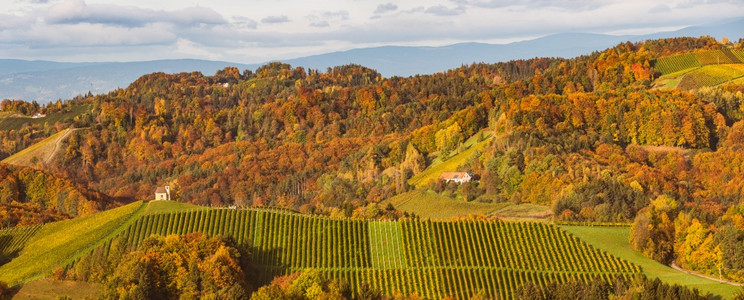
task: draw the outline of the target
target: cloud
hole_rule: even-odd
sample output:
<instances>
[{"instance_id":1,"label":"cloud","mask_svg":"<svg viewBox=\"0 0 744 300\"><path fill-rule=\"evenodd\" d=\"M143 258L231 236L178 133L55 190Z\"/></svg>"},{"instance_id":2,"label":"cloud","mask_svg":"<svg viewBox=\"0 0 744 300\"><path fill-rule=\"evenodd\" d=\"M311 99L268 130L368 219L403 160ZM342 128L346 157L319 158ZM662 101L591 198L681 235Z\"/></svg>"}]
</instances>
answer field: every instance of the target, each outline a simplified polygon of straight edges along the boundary
<instances>
[{"instance_id":1,"label":"cloud","mask_svg":"<svg viewBox=\"0 0 744 300\"><path fill-rule=\"evenodd\" d=\"M382 14L390 12L395 11L399 8L398 7L396 4L392 3L387 3L383 4L379 4L376 9L375 8L374 14Z\"/></svg>"},{"instance_id":2,"label":"cloud","mask_svg":"<svg viewBox=\"0 0 744 300\"><path fill-rule=\"evenodd\" d=\"M439 16L454 16L462 14L466 11L465 10L462 6L451 8L441 5L436 5L438 6L433 6L428 8L423 11L426 13L431 14Z\"/></svg>"},{"instance_id":3,"label":"cloud","mask_svg":"<svg viewBox=\"0 0 744 300\"><path fill-rule=\"evenodd\" d=\"M280 16L269 16L262 19L261 20L262 23L269 24L273 24L289 22L290 21L288 17L286 15L282 15Z\"/></svg>"},{"instance_id":4,"label":"cloud","mask_svg":"<svg viewBox=\"0 0 744 300\"><path fill-rule=\"evenodd\" d=\"M664 4L660 4L654 7L649 10L649 13L660 13L669 12L672 10L666 5Z\"/></svg>"},{"instance_id":5,"label":"cloud","mask_svg":"<svg viewBox=\"0 0 744 300\"><path fill-rule=\"evenodd\" d=\"M177 40L177 35L170 31L170 26L161 24L149 24L142 27L129 28L102 24L64 24L55 26L54 30L41 26L33 26L25 31L19 31L9 35L0 35L0 42L12 42L18 44L23 44L33 48L57 47L108 46L158 45L170 44Z\"/></svg>"},{"instance_id":6,"label":"cloud","mask_svg":"<svg viewBox=\"0 0 744 300\"><path fill-rule=\"evenodd\" d=\"M592 10L618 1L612 0L457 0L454 2L464 5L469 5L484 8L500 8L516 6L531 8L554 8L570 10Z\"/></svg>"},{"instance_id":7,"label":"cloud","mask_svg":"<svg viewBox=\"0 0 744 300\"><path fill-rule=\"evenodd\" d=\"M330 19L334 19L347 20L349 19L349 11L345 10L339 10L337 11L326 11L322 13L321 14L322 17Z\"/></svg>"},{"instance_id":8,"label":"cloud","mask_svg":"<svg viewBox=\"0 0 744 300\"><path fill-rule=\"evenodd\" d=\"M331 25L326 21L322 21L318 22L314 22L310 23L310 26L315 27L321 28L324 27L328 27Z\"/></svg>"},{"instance_id":9,"label":"cloud","mask_svg":"<svg viewBox=\"0 0 744 300\"><path fill-rule=\"evenodd\" d=\"M234 16L232 20L231 24L236 27L238 28L245 29L256 29L258 24L259 23L250 18L238 16Z\"/></svg>"},{"instance_id":10,"label":"cloud","mask_svg":"<svg viewBox=\"0 0 744 300\"><path fill-rule=\"evenodd\" d=\"M33 23L34 19L29 16L20 16L12 15L0 14L0 30L5 29L15 29L19 28L26 27Z\"/></svg>"},{"instance_id":11,"label":"cloud","mask_svg":"<svg viewBox=\"0 0 744 300\"><path fill-rule=\"evenodd\" d=\"M341 10L337 11L325 11L313 14L306 16L306 17L310 22L310 26L318 28L330 27L332 21L344 21L349 19L349 12L346 10Z\"/></svg>"},{"instance_id":12,"label":"cloud","mask_svg":"<svg viewBox=\"0 0 744 300\"><path fill-rule=\"evenodd\" d=\"M110 24L131 27L138 27L147 24L163 22L176 24L183 26L191 26L201 24L221 24L226 23L225 19L215 11L209 8L199 7L192 7L179 10L169 11L161 11L145 9L129 6L124 6L108 4L87 4L82 0L66 0L65 2L52 6L49 10L46 16L45 21L50 24L77 24L81 23L102 24Z\"/></svg>"}]
</instances>

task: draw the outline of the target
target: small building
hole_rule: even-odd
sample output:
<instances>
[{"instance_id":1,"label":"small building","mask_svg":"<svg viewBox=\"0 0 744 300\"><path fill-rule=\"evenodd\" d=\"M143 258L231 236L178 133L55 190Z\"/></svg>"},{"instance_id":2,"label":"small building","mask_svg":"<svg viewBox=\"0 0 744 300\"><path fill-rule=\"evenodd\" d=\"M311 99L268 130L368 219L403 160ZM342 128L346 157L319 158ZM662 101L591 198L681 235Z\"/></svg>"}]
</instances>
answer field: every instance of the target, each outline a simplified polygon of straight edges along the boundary
<instances>
[{"instance_id":1,"label":"small building","mask_svg":"<svg viewBox=\"0 0 744 300\"><path fill-rule=\"evenodd\" d=\"M155 200L171 200L170 194L170 190L168 185L167 185L163 187L157 187L157 189L155 191Z\"/></svg>"},{"instance_id":2,"label":"small building","mask_svg":"<svg viewBox=\"0 0 744 300\"><path fill-rule=\"evenodd\" d=\"M227 82L226 82L222 84L223 89L224 88L227 88L231 85Z\"/></svg>"},{"instance_id":3,"label":"small building","mask_svg":"<svg viewBox=\"0 0 744 300\"><path fill-rule=\"evenodd\" d=\"M444 181L446 182L450 182L450 181L458 183L462 183L471 181L473 176L471 173L467 172L442 172L439 178L439 179Z\"/></svg>"},{"instance_id":4,"label":"small building","mask_svg":"<svg viewBox=\"0 0 744 300\"><path fill-rule=\"evenodd\" d=\"M33 118L33 119L46 117L46 114L37 113L31 117Z\"/></svg>"}]
</instances>

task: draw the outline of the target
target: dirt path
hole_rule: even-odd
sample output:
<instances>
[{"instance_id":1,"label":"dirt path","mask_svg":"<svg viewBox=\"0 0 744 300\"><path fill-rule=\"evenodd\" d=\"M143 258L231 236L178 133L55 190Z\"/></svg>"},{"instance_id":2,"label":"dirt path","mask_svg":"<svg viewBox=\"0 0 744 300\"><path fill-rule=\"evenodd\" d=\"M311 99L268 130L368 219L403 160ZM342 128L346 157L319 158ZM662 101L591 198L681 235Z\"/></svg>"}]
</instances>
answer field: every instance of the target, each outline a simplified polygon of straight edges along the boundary
<instances>
[{"instance_id":1,"label":"dirt path","mask_svg":"<svg viewBox=\"0 0 744 300\"><path fill-rule=\"evenodd\" d=\"M686 270L676 265L676 263L672 262L673 263L669 266L672 268L679 271L695 276L711 280L718 282L732 285L737 286L744 286L744 284L729 281L705 275L695 272Z\"/></svg>"},{"instance_id":2,"label":"dirt path","mask_svg":"<svg viewBox=\"0 0 744 300\"><path fill-rule=\"evenodd\" d=\"M53 150L45 161L45 164L50 164L60 149L63 141L73 132L78 130L85 129L87 128L72 128L74 129L69 129L61 136L55 141L55 145Z\"/></svg>"}]
</instances>

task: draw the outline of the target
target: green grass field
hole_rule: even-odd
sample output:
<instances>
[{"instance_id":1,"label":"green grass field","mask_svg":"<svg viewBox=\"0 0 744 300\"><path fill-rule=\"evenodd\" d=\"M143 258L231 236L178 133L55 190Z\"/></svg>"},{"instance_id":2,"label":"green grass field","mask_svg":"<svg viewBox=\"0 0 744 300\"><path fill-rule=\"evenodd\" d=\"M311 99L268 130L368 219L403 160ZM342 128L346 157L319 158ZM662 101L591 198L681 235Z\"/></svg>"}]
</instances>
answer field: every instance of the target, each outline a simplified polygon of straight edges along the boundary
<instances>
[{"instance_id":1,"label":"green grass field","mask_svg":"<svg viewBox=\"0 0 744 300\"><path fill-rule=\"evenodd\" d=\"M34 119L27 116L22 116L16 113L7 114L4 116L0 114L0 130L17 130L28 124L47 124L51 125L57 122L70 120L82 114L90 109L90 105L79 105L75 106L72 106L69 112L48 115L47 117Z\"/></svg>"},{"instance_id":2,"label":"green grass field","mask_svg":"<svg viewBox=\"0 0 744 300\"><path fill-rule=\"evenodd\" d=\"M0 281L6 282L10 285L16 285L43 276L52 272L54 267L71 263L85 253L91 250L105 240L120 232L136 215L143 207L142 202L136 202L122 207L84 217L46 224L29 239L17 257L0 267Z\"/></svg>"},{"instance_id":3,"label":"green grass field","mask_svg":"<svg viewBox=\"0 0 744 300\"><path fill-rule=\"evenodd\" d=\"M205 210L209 208L200 206L184 203L173 201L150 201L139 215L147 215L163 213L172 213L184 211L197 210Z\"/></svg>"},{"instance_id":4,"label":"green grass field","mask_svg":"<svg viewBox=\"0 0 744 300\"><path fill-rule=\"evenodd\" d=\"M512 221L549 221L553 214L550 207L535 204L523 203L525 204L509 205L492 213L492 215L496 216L503 220Z\"/></svg>"},{"instance_id":5,"label":"green grass field","mask_svg":"<svg viewBox=\"0 0 744 300\"><path fill-rule=\"evenodd\" d=\"M32 167L35 165L31 162L34 157L40 162L43 162L53 155L57 142L68 136L69 129L65 129L45 139L28 147L25 149L6 158L1 162L5 163Z\"/></svg>"},{"instance_id":6,"label":"green grass field","mask_svg":"<svg viewBox=\"0 0 744 300\"><path fill-rule=\"evenodd\" d=\"M400 194L382 202L382 208L389 203L399 210L415 214L423 219L442 220L450 220L457 217L461 217L469 215L490 215L497 211L511 205L508 203L492 203L468 202L458 199L453 199L423 188L420 188L415 190Z\"/></svg>"},{"instance_id":7,"label":"green grass field","mask_svg":"<svg viewBox=\"0 0 744 300\"><path fill-rule=\"evenodd\" d=\"M734 294L742 289L736 286L717 282L678 271L646 257L631 248L628 241L629 239L630 227L575 226L558 226L572 234L596 247L642 267L645 274L650 278L658 278L667 283L674 284L678 284L698 289L704 293L710 293L728 299Z\"/></svg>"},{"instance_id":8,"label":"green grass field","mask_svg":"<svg viewBox=\"0 0 744 300\"><path fill-rule=\"evenodd\" d=\"M409 185L420 187L423 187L428 185L430 181L436 181L442 172L453 171L457 171L457 168L465 163L473 154L477 150L481 150L488 145L492 138L491 134L487 132L484 132L485 140L478 142L478 134L472 137L465 142L464 145L467 149L451 157L445 161L442 161L438 159L433 160L431 165L427 169L408 180Z\"/></svg>"}]
</instances>

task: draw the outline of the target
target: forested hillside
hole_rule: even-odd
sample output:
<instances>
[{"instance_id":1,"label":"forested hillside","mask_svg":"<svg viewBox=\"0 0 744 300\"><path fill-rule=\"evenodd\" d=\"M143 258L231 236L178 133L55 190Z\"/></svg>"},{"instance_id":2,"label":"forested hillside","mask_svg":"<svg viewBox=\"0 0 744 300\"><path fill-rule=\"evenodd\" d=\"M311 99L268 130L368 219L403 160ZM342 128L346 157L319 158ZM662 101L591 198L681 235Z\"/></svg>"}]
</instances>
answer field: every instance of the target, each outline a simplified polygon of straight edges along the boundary
<instances>
[{"instance_id":1,"label":"forested hillside","mask_svg":"<svg viewBox=\"0 0 744 300\"><path fill-rule=\"evenodd\" d=\"M119 203L100 193L88 190L83 186L72 181L60 178L46 172L26 167L14 166L0 163L0 228L17 226L26 226L64 219L72 217L89 215L113 207Z\"/></svg>"},{"instance_id":2,"label":"forested hillside","mask_svg":"<svg viewBox=\"0 0 744 300\"><path fill-rule=\"evenodd\" d=\"M412 189L407 181L433 164L465 151L464 141L486 130L493 138L452 171L471 171L478 180L464 184L427 183L425 187L459 201L530 203L551 206L556 221L635 222L632 241L637 249L658 260L741 281L744 264L744 210L741 205L744 147L744 87L735 84L681 91L650 89L654 81L665 71L654 67L661 57L704 50L742 49L742 42L725 44L708 37L671 39L621 44L606 50L571 59L539 58L492 64L475 64L437 74L387 78L364 66L350 65L324 70L307 70L276 62L252 71L226 68L211 76L195 73L145 75L128 87L102 95L89 95L43 107L3 104L2 111L15 113L46 112L51 116L79 106L90 109L54 124L35 123L3 131L3 156L70 126L88 129L74 131L55 160L45 167L48 172L107 195L129 201L150 199L156 186L171 185L175 200L203 205L269 205L319 214L360 218L399 218L413 212L401 212L392 207L380 207L379 202ZM699 253L728 253L704 256Z\"/></svg>"}]
</instances>

